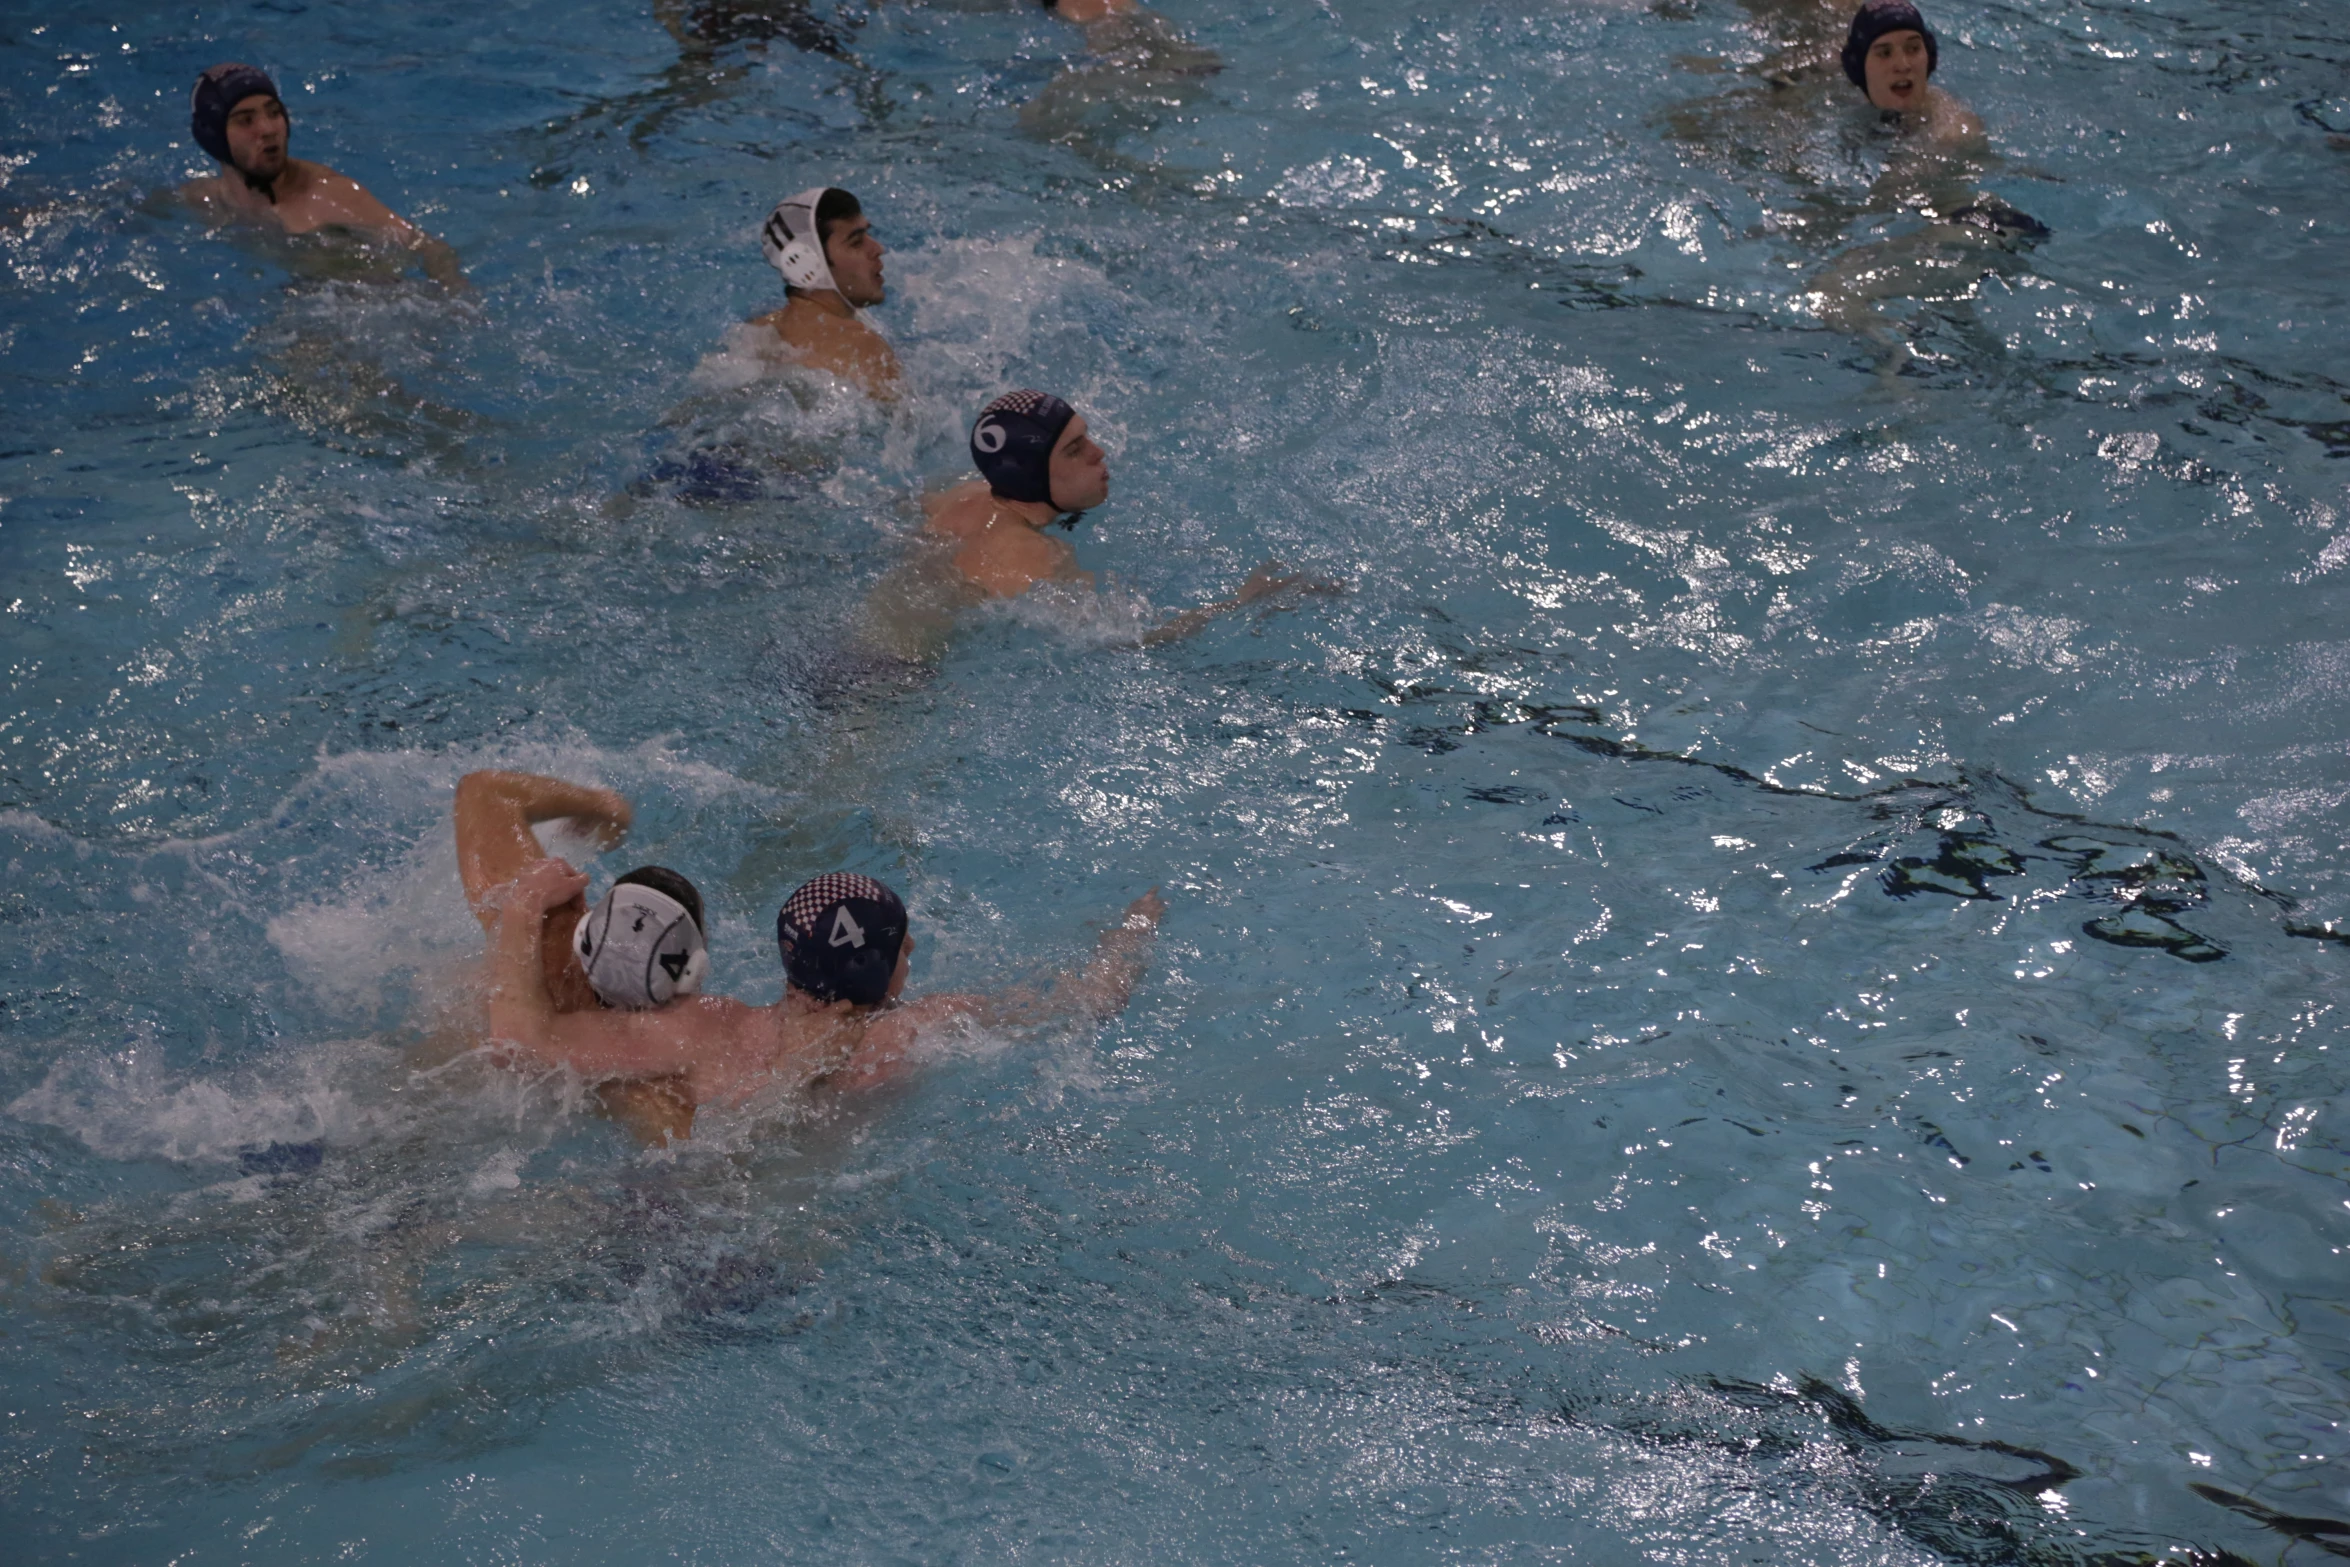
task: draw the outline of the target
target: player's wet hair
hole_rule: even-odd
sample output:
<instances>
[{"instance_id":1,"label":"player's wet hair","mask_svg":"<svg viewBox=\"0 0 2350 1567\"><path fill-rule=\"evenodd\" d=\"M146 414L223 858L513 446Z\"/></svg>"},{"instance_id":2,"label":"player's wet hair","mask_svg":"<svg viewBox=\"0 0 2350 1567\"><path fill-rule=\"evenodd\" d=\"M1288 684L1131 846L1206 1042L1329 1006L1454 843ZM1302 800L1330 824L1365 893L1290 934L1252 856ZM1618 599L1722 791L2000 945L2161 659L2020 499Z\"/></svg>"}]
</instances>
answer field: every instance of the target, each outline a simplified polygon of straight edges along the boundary
<instances>
[{"instance_id":1,"label":"player's wet hair","mask_svg":"<svg viewBox=\"0 0 2350 1567\"><path fill-rule=\"evenodd\" d=\"M816 204L814 214L820 242L828 243L834 228L842 223L863 215L861 204L854 194L839 188L826 188Z\"/></svg>"},{"instance_id":2,"label":"player's wet hair","mask_svg":"<svg viewBox=\"0 0 2350 1567\"><path fill-rule=\"evenodd\" d=\"M707 930L702 897L692 882L683 875L667 867L648 865L626 872L615 879L614 885L643 885L667 895L683 906L706 938Z\"/></svg>"},{"instance_id":3,"label":"player's wet hair","mask_svg":"<svg viewBox=\"0 0 2350 1567\"><path fill-rule=\"evenodd\" d=\"M790 985L818 1000L876 1005L886 998L907 933L908 917L904 904L894 892L873 878L854 873L836 872L818 876L794 891L777 914L778 946Z\"/></svg>"}]
</instances>

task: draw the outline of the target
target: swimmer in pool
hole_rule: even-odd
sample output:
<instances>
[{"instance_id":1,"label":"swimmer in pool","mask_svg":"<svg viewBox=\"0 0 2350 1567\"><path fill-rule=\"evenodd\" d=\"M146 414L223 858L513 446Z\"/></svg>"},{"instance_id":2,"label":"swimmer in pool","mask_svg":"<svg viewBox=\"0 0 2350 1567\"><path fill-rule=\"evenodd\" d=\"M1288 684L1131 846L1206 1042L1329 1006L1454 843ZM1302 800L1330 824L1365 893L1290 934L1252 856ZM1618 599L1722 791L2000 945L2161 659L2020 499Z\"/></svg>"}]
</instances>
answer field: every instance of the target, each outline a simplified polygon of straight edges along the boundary
<instances>
[{"instance_id":1,"label":"swimmer in pool","mask_svg":"<svg viewBox=\"0 0 2350 1567\"><path fill-rule=\"evenodd\" d=\"M405 221L356 182L322 165L289 156L290 117L268 75L249 65L224 62L199 76L191 97L191 129L195 142L221 166L220 174L187 182L181 189L183 199L214 223L237 221L273 225L292 236L333 229L354 232L380 244L412 253L427 275L450 289L468 286L452 248Z\"/></svg>"},{"instance_id":2,"label":"swimmer in pool","mask_svg":"<svg viewBox=\"0 0 2350 1567\"><path fill-rule=\"evenodd\" d=\"M885 301L883 258L887 253L854 195L838 188L809 188L776 206L761 230L762 252L784 279L788 301L783 308L753 319L752 326L768 328L796 362L825 371L884 400L895 397L900 368L893 349L861 312Z\"/></svg>"},{"instance_id":3,"label":"swimmer in pool","mask_svg":"<svg viewBox=\"0 0 2350 1567\"><path fill-rule=\"evenodd\" d=\"M926 685L971 609L992 600L1013 600L1031 592L1060 601L1043 607L1044 616L1074 624L1131 623L1125 604L1098 600L1094 575L1080 568L1072 545L1048 529L1108 500L1107 460L1081 415L1056 396L1026 389L1000 397L983 410L971 434L971 452L984 477L923 500L929 522L907 556L876 583L861 608L823 638L797 679L826 717L821 745L796 745L789 767L797 795L787 822L756 839L733 876L734 886L770 886L780 863L803 862L846 824L843 813L870 810L872 776L899 768L887 749L903 743L912 731L890 716L896 697ZM1094 646L1154 647L1190 636L1223 614L1288 593L1342 593L1344 585L1293 573L1266 561L1231 596L1177 613L1161 623ZM910 841L905 824L876 822L877 831L896 841Z\"/></svg>"},{"instance_id":4,"label":"swimmer in pool","mask_svg":"<svg viewBox=\"0 0 2350 1567\"><path fill-rule=\"evenodd\" d=\"M904 1073L922 1035L960 1022L1024 1028L1062 1020L1105 1019L1122 1011L1142 973L1164 906L1155 889L1132 901L1119 924L1101 934L1091 961L1040 991L902 997L915 944L901 899L877 880L849 873L823 874L796 890L778 913L778 941L787 981L782 999L764 1008L721 997L693 997L663 1011L559 1011L548 996L544 950L549 913L578 899L586 880L559 859L534 861L504 890L495 939L491 1015L492 1034L541 1064L570 1069L591 1082L682 1081L694 1104L736 1105L764 1090L854 1089L878 1085Z\"/></svg>"},{"instance_id":5,"label":"swimmer in pool","mask_svg":"<svg viewBox=\"0 0 2350 1567\"><path fill-rule=\"evenodd\" d=\"M578 894L541 910L540 992L556 1013L654 1009L698 992L707 970L703 901L690 880L664 867L648 866L623 874L593 911ZM477 770L457 785L453 813L460 876L469 904L487 932L497 932L502 891L545 853L532 830L535 824L564 818L603 849L616 846L632 824L632 808L618 793L527 773ZM604 1111L650 1146L689 1135L694 1107L681 1082L649 1078L599 1088Z\"/></svg>"},{"instance_id":6,"label":"swimmer in pool","mask_svg":"<svg viewBox=\"0 0 2350 1567\"><path fill-rule=\"evenodd\" d=\"M1938 41L1912 0L1866 0L1852 19L1840 59L1845 75L1877 109L1933 141L1946 144L1981 143L1985 127L1964 103L1929 80L1938 62Z\"/></svg>"},{"instance_id":7,"label":"swimmer in pool","mask_svg":"<svg viewBox=\"0 0 2350 1567\"><path fill-rule=\"evenodd\" d=\"M1222 60L1214 51L1183 38L1165 17L1132 0L1042 0L1047 11L1083 30L1088 48L1111 70L1170 76L1207 76L1221 70Z\"/></svg>"},{"instance_id":8,"label":"swimmer in pool","mask_svg":"<svg viewBox=\"0 0 2350 1567\"><path fill-rule=\"evenodd\" d=\"M1973 201L1991 153L1980 121L1967 106L1929 78L1938 69L1939 43L1911 0L1870 0L1855 12L1832 0L1744 0L1756 29L1786 46L1760 63L1735 67L1739 75L1762 82L1674 106L1665 117L1674 137L1709 152L1765 206L1765 222L1754 232L1790 235L1815 247L1832 243L1865 215L1914 211L1953 212ZM1854 161L1883 161L1864 198L1854 201L1844 181ZM1682 62L1688 69L1712 72L1730 67L1720 59L1694 58ZM1849 113L1855 90L1875 112Z\"/></svg>"},{"instance_id":9,"label":"swimmer in pool","mask_svg":"<svg viewBox=\"0 0 2350 1567\"><path fill-rule=\"evenodd\" d=\"M682 52L705 72L711 69L711 57L730 46L749 44L754 50L777 39L802 51L844 60L852 59L842 26L813 14L808 0L653 0L654 18L670 33Z\"/></svg>"},{"instance_id":10,"label":"swimmer in pool","mask_svg":"<svg viewBox=\"0 0 2350 1567\"><path fill-rule=\"evenodd\" d=\"M1986 276L2023 271L2025 253L2049 234L2045 224L1969 183L1981 168L1966 155L1984 147L1984 128L1970 109L1930 81L1940 53L1935 36L1911 0L1866 0L1851 21L1840 58L1845 75L1898 131L1915 138L1922 154L1888 169L1871 203L1915 211L1928 220L1922 229L1855 247L1813 274L1810 290L1824 324L1860 336L1881 350L1880 375L1898 375L1918 354L1878 305L1892 299L1965 301Z\"/></svg>"},{"instance_id":11,"label":"swimmer in pool","mask_svg":"<svg viewBox=\"0 0 2350 1567\"><path fill-rule=\"evenodd\" d=\"M1101 127L1088 129L1088 120L1095 106L1108 105L1114 110L1153 106L1176 108L1200 95L1208 79L1223 68L1219 54L1184 37L1168 19L1133 0L1043 0L1048 11L1083 31L1090 59L1059 74L1021 113L1021 123L1030 133L1112 157Z\"/></svg>"},{"instance_id":12,"label":"swimmer in pool","mask_svg":"<svg viewBox=\"0 0 2350 1567\"><path fill-rule=\"evenodd\" d=\"M1000 396L983 410L973 427L969 450L982 476L926 501L927 532L973 597L1015 598L1041 583L1061 582L1092 590L1095 577L1078 567L1073 545L1047 531L1058 522L1070 523L1108 499L1110 484L1105 452L1092 440L1086 420L1061 398L1027 388ZM1300 574L1285 574L1270 560L1257 568L1232 598L1196 607L1141 635L1139 645L1152 646L1191 635L1219 615L1283 591L1336 592L1339 586Z\"/></svg>"},{"instance_id":13,"label":"swimmer in pool","mask_svg":"<svg viewBox=\"0 0 2350 1567\"><path fill-rule=\"evenodd\" d=\"M751 426L762 433L747 439L737 421L742 405L735 395L782 366L812 367L886 403L898 396L899 364L892 347L863 312L886 299L882 258L887 254L854 194L818 186L780 202L761 227L761 252L785 279L785 307L728 327L722 349L705 357L694 373L697 393L664 417L662 424L690 432L630 488L633 496L665 491L685 505L734 505L768 499L773 482L822 471L834 458L822 448L777 449L763 420Z\"/></svg>"}]
</instances>

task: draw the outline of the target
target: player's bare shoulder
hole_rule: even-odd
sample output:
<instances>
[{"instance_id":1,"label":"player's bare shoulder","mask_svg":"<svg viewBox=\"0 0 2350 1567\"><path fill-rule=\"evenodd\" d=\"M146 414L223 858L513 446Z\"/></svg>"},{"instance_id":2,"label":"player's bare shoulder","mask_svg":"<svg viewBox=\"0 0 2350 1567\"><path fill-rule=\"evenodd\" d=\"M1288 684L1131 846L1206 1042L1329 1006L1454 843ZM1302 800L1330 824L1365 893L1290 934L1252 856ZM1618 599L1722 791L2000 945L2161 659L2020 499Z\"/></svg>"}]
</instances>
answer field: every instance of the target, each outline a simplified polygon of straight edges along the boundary
<instances>
[{"instance_id":1,"label":"player's bare shoulder","mask_svg":"<svg viewBox=\"0 0 2350 1567\"><path fill-rule=\"evenodd\" d=\"M289 232L303 233L333 226L405 242L416 231L353 179L329 167L298 159L291 172L296 176L293 190L278 201L279 214Z\"/></svg>"},{"instance_id":2,"label":"player's bare shoulder","mask_svg":"<svg viewBox=\"0 0 2350 1567\"><path fill-rule=\"evenodd\" d=\"M233 221L239 214L229 195L226 178L216 175L192 179L179 186L176 194L181 203L192 213L207 224L217 226Z\"/></svg>"},{"instance_id":3,"label":"player's bare shoulder","mask_svg":"<svg viewBox=\"0 0 2350 1567\"><path fill-rule=\"evenodd\" d=\"M977 586L994 597L1016 597L1040 581L1076 580L1083 575L1077 569L1074 548L1064 540L1051 537L1031 526L989 526L965 543L955 556L955 565Z\"/></svg>"}]
</instances>

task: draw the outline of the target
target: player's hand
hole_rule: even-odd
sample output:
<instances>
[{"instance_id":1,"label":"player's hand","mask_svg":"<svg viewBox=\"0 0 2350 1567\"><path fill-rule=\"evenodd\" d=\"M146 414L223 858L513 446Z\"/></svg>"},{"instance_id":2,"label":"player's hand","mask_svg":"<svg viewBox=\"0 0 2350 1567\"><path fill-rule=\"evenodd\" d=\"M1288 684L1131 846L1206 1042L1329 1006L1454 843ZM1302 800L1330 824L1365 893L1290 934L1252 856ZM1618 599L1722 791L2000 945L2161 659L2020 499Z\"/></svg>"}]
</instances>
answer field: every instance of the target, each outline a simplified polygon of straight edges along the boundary
<instances>
[{"instance_id":1,"label":"player's hand","mask_svg":"<svg viewBox=\"0 0 2350 1567\"><path fill-rule=\"evenodd\" d=\"M1123 928L1138 930L1154 930L1167 907L1155 886L1128 905L1122 924Z\"/></svg>"},{"instance_id":2,"label":"player's hand","mask_svg":"<svg viewBox=\"0 0 2350 1567\"><path fill-rule=\"evenodd\" d=\"M589 879L559 858L546 858L530 862L513 881L492 896L502 906L522 909L540 915L582 894Z\"/></svg>"},{"instance_id":3,"label":"player's hand","mask_svg":"<svg viewBox=\"0 0 2350 1567\"><path fill-rule=\"evenodd\" d=\"M595 790L599 797L600 817L581 823L600 849L610 849L616 847L633 825L633 811L627 799L615 790Z\"/></svg>"}]
</instances>

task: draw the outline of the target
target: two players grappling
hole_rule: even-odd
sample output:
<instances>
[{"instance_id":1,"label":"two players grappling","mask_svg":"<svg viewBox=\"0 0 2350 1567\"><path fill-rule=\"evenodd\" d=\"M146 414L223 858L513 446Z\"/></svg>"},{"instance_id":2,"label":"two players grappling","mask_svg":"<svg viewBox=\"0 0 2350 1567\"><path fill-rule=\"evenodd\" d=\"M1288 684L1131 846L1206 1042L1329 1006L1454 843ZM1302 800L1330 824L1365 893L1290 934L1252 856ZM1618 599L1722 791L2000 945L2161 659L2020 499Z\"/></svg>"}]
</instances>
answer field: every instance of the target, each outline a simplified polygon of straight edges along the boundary
<instances>
[{"instance_id":1,"label":"two players grappling","mask_svg":"<svg viewBox=\"0 0 2350 1567\"><path fill-rule=\"evenodd\" d=\"M491 933L489 1036L535 1065L572 1071L593 1088L606 1111L650 1144L689 1136L700 1106L737 1106L762 1094L876 1087L906 1071L922 1038L952 1026L1015 1027L1112 1016L1124 1007L1143 969L1164 903L1154 890L1131 902L1120 922L1100 936L1092 960L1041 989L903 997L916 942L903 901L879 881L855 873L827 872L798 888L777 913L777 938L787 982L781 999L764 1007L700 991L709 969L703 902L689 880L663 867L643 867L622 876L592 910L584 899L588 878L540 849L532 825L565 816L603 848L616 844L632 820L627 802L615 793L528 774L485 772L461 780L455 809L460 871L476 914Z\"/></svg>"}]
</instances>

